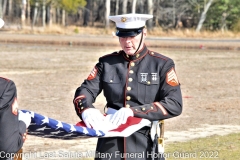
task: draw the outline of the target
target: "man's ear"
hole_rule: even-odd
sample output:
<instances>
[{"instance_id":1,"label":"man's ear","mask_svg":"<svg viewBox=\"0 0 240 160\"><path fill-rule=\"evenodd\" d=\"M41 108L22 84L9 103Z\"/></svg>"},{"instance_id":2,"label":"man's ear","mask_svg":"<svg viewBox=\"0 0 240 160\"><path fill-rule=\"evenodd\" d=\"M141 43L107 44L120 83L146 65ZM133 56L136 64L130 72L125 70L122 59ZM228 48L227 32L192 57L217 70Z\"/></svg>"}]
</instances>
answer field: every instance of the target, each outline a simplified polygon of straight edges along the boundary
<instances>
[{"instance_id":1,"label":"man's ear","mask_svg":"<svg viewBox=\"0 0 240 160\"><path fill-rule=\"evenodd\" d=\"M147 29L145 27L142 32L143 32L144 37L148 36L147 35Z\"/></svg>"}]
</instances>

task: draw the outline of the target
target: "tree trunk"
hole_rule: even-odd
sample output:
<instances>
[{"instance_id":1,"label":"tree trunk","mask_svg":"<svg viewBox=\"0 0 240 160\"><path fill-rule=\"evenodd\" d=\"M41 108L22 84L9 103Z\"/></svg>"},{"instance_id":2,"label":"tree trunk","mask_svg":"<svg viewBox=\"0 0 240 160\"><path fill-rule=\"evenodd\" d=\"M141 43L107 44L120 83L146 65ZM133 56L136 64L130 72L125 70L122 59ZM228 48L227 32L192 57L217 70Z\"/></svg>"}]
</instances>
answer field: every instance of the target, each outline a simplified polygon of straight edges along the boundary
<instances>
[{"instance_id":1,"label":"tree trunk","mask_svg":"<svg viewBox=\"0 0 240 160\"><path fill-rule=\"evenodd\" d=\"M26 11L27 1L26 0L22 0L22 4L21 15L21 24L22 28L24 28L26 24L25 25L26 15Z\"/></svg>"},{"instance_id":2,"label":"tree trunk","mask_svg":"<svg viewBox=\"0 0 240 160\"><path fill-rule=\"evenodd\" d=\"M3 18L3 12L2 3L0 3L0 18Z\"/></svg>"},{"instance_id":3,"label":"tree trunk","mask_svg":"<svg viewBox=\"0 0 240 160\"><path fill-rule=\"evenodd\" d=\"M3 3L2 17L4 17L6 15L7 1L8 0L4 0Z\"/></svg>"},{"instance_id":4,"label":"tree trunk","mask_svg":"<svg viewBox=\"0 0 240 160\"><path fill-rule=\"evenodd\" d=\"M13 19L12 14L13 16L12 11L12 3L13 5L12 0L9 0L8 7L8 14L10 18L11 21Z\"/></svg>"},{"instance_id":5,"label":"tree trunk","mask_svg":"<svg viewBox=\"0 0 240 160\"><path fill-rule=\"evenodd\" d=\"M83 26L88 26L89 19L90 15L91 5L91 0L87 0L87 4L85 9L84 10L83 24Z\"/></svg>"},{"instance_id":6,"label":"tree trunk","mask_svg":"<svg viewBox=\"0 0 240 160\"><path fill-rule=\"evenodd\" d=\"M106 25L105 23L105 28L109 28L109 18L108 18L110 15L110 0L106 0L106 6L105 19Z\"/></svg>"},{"instance_id":7,"label":"tree trunk","mask_svg":"<svg viewBox=\"0 0 240 160\"><path fill-rule=\"evenodd\" d=\"M159 20L160 10L160 6L159 2L160 4L159 0L156 0L156 9L155 22L155 26L157 27L161 26L159 24L158 18Z\"/></svg>"},{"instance_id":8,"label":"tree trunk","mask_svg":"<svg viewBox=\"0 0 240 160\"><path fill-rule=\"evenodd\" d=\"M38 9L38 4L39 6L38 2L35 2L34 11L34 13L32 25L32 30L34 27L35 23L37 19Z\"/></svg>"},{"instance_id":9,"label":"tree trunk","mask_svg":"<svg viewBox=\"0 0 240 160\"><path fill-rule=\"evenodd\" d=\"M132 13L136 13L136 4L137 0L133 0L132 5Z\"/></svg>"},{"instance_id":10,"label":"tree trunk","mask_svg":"<svg viewBox=\"0 0 240 160\"><path fill-rule=\"evenodd\" d=\"M144 13L144 4L143 0L137 0L139 1L138 5L139 3L139 11L140 13Z\"/></svg>"},{"instance_id":11,"label":"tree trunk","mask_svg":"<svg viewBox=\"0 0 240 160\"><path fill-rule=\"evenodd\" d=\"M148 9L148 14L154 15L153 14L153 0L149 0L147 1ZM154 20L150 19L147 21L148 27L150 30L153 28L153 21Z\"/></svg>"},{"instance_id":12,"label":"tree trunk","mask_svg":"<svg viewBox=\"0 0 240 160\"><path fill-rule=\"evenodd\" d=\"M30 20L31 22L31 11L30 0L27 0L27 24L29 25L31 24Z\"/></svg>"},{"instance_id":13,"label":"tree trunk","mask_svg":"<svg viewBox=\"0 0 240 160\"><path fill-rule=\"evenodd\" d=\"M175 0L173 0L173 5L172 10L173 8L173 15L172 13L173 18L172 16L172 23L174 27L176 23L176 15L175 17L176 13Z\"/></svg>"},{"instance_id":14,"label":"tree trunk","mask_svg":"<svg viewBox=\"0 0 240 160\"><path fill-rule=\"evenodd\" d=\"M95 2L91 1L91 18L92 26L94 26L94 3Z\"/></svg>"},{"instance_id":15,"label":"tree trunk","mask_svg":"<svg viewBox=\"0 0 240 160\"><path fill-rule=\"evenodd\" d=\"M123 4L122 9L123 14L126 14L127 12L127 4L128 0L123 0Z\"/></svg>"},{"instance_id":16,"label":"tree trunk","mask_svg":"<svg viewBox=\"0 0 240 160\"><path fill-rule=\"evenodd\" d=\"M51 27L53 22L53 11L52 4L50 4L49 7L49 16L48 23L48 27Z\"/></svg>"},{"instance_id":17,"label":"tree trunk","mask_svg":"<svg viewBox=\"0 0 240 160\"><path fill-rule=\"evenodd\" d=\"M227 13L223 13L222 15L221 24L221 30L223 33L226 29L227 31L226 17L227 19Z\"/></svg>"},{"instance_id":18,"label":"tree trunk","mask_svg":"<svg viewBox=\"0 0 240 160\"><path fill-rule=\"evenodd\" d=\"M116 0L115 13L115 15L118 15L119 11L119 0Z\"/></svg>"},{"instance_id":19,"label":"tree trunk","mask_svg":"<svg viewBox=\"0 0 240 160\"><path fill-rule=\"evenodd\" d=\"M43 0L42 9L42 25L45 29L46 23L46 0Z\"/></svg>"},{"instance_id":20,"label":"tree trunk","mask_svg":"<svg viewBox=\"0 0 240 160\"><path fill-rule=\"evenodd\" d=\"M51 14L52 18L52 24L50 25L55 24L57 23L57 17L56 8L55 7L53 8L51 4L51 11L49 11L53 14Z\"/></svg>"},{"instance_id":21,"label":"tree trunk","mask_svg":"<svg viewBox=\"0 0 240 160\"><path fill-rule=\"evenodd\" d=\"M62 11L62 25L65 26L66 24L65 25L66 14L64 8Z\"/></svg>"},{"instance_id":22,"label":"tree trunk","mask_svg":"<svg viewBox=\"0 0 240 160\"><path fill-rule=\"evenodd\" d=\"M207 12L211 5L213 1L214 0L209 0L208 3L207 3L205 8L201 15L198 25L196 29L196 32L199 32L201 29L204 22L206 18Z\"/></svg>"},{"instance_id":23,"label":"tree trunk","mask_svg":"<svg viewBox=\"0 0 240 160\"><path fill-rule=\"evenodd\" d=\"M57 24L61 24L61 18L60 9L61 8L57 7L56 14L56 22Z\"/></svg>"}]
</instances>

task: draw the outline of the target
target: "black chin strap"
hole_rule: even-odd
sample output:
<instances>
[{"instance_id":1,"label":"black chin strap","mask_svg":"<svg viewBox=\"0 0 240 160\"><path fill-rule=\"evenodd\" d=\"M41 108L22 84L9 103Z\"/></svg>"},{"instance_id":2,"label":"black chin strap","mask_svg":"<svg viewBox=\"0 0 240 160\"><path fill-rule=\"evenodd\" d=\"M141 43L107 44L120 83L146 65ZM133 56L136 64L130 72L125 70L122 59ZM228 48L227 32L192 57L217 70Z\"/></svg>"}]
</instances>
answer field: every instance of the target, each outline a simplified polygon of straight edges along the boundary
<instances>
[{"instance_id":1,"label":"black chin strap","mask_svg":"<svg viewBox=\"0 0 240 160\"><path fill-rule=\"evenodd\" d=\"M143 30L141 33L141 39L137 49L133 55L135 55L138 51L142 42L143 36Z\"/></svg>"}]
</instances>

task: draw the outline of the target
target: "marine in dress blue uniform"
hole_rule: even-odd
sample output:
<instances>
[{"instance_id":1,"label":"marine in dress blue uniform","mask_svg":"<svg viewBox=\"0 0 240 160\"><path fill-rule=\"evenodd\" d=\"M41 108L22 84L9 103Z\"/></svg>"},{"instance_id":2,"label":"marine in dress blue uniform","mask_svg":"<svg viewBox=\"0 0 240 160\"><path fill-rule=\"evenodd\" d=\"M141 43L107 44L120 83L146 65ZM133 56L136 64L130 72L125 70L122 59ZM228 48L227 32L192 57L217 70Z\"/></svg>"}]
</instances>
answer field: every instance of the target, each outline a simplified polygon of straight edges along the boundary
<instances>
[{"instance_id":1,"label":"marine in dress blue uniform","mask_svg":"<svg viewBox=\"0 0 240 160\"><path fill-rule=\"evenodd\" d=\"M144 43L143 33L145 29L145 21L153 17L152 15L138 14L127 14L123 15L111 16L109 18L116 23L117 30L116 34L119 38L123 38L141 36L140 41L135 53L130 55L125 53L124 49L104 56L99 58L99 62L94 67L88 78L83 82L81 86L77 88L73 102L78 116L82 119L89 117L99 117L93 104L97 96L103 91L105 97L107 102L106 107L117 110L116 115L121 111L123 113L130 116L138 117L147 119L151 121L158 121L174 117L180 115L182 111L182 99L180 85L175 69L175 65L172 59L161 54L150 50L147 47ZM120 137L100 138L99 137L96 149L96 160L103 160L111 158L99 155L112 155L112 159L117 160L142 159L140 160L161 159L165 159L159 156L154 158L151 156L152 150L153 142L150 136L150 127L144 127L127 138ZM89 109L89 114L83 117L83 113ZM117 122L113 120L112 123L119 123ZM157 149L153 152L158 153Z\"/></svg>"},{"instance_id":2,"label":"marine in dress blue uniform","mask_svg":"<svg viewBox=\"0 0 240 160\"><path fill-rule=\"evenodd\" d=\"M18 152L21 149L26 138L27 127L29 126L31 119L30 115L29 114L21 113L23 112L19 113L18 112L17 91L14 82L8 79L0 77L0 158L1 160L12 159L13 154Z\"/></svg>"},{"instance_id":3,"label":"marine in dress blue uniform","mask_svg":"<svg viewBox=\"0 0 240 160\"><path fill-rule=\"evenodd\" d=\"M13 154L18 152L21 148L26 138L26 130L29 125L31 120L31 116L29 114L25 113L22 112L18 113L17 90L15 84L12 80L6 78L0 77L0 159L3 160L10 160L13 158ZM0 28L4 25L4 21L0 18Z\"/></svg>"}]
</instances>

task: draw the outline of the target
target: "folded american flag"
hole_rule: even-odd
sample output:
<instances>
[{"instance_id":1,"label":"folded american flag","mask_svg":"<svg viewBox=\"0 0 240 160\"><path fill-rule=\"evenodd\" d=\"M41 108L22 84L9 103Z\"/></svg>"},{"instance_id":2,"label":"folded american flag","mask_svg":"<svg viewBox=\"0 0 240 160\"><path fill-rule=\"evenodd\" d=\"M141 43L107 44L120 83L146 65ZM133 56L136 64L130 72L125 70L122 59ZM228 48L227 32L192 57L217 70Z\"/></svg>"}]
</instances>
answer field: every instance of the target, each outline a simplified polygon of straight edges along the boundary
<instances>
[{"instance_id":1,"label":"folded american flag","mask_svg":"<svg viewBox=\"0 0 240 160\"><path fill-rule=\"evenodd\" d=\"M29 127L28 128L28 134L40 137L48 138L69 139L81 138L100 137L126 137L130 135L141 128L145 126L149 126L151 123L150 121L145 119L133 117L129 117L126 123L121 125L116 128L112 130L106 131L104 132L100 130L95 130L91 128L87 128L82 120L81 122L80 122L75 125L67 123L62 122L48 117L31 111L25 110L21 110L19 111L25 112L29 112L31 115L31 123Z\"/></svg>"}]
</instances>

